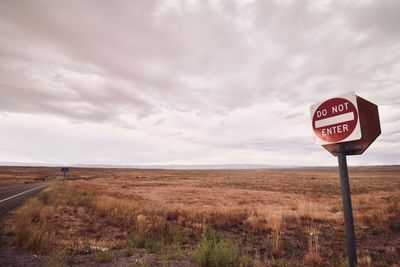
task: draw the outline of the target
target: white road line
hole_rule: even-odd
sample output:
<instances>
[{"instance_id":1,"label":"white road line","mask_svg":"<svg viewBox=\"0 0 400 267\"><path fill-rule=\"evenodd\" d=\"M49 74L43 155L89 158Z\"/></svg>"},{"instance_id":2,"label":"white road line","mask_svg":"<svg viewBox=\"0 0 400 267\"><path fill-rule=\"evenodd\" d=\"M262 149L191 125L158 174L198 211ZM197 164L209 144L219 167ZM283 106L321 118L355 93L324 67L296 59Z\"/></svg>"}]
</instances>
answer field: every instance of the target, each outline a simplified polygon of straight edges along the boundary
<instances>
[{"instance_id":1,"label":"white road line","mask_svg":"<svg viewBox=\"0 0 400 267\"><path fill-rule=\"evenodd\" d=\"M318 128L324 127L330 125L336 124L348 121L354 120L354 114L353 112L349 112L344 114L343 114L327 118L315 121L315 127Z\"/></svg>"},{"instance_id":2,"label":"white road line","mask_svg":"<svg viewBox=\"0 0 400 267\"><path fill-rule=\"evenodd\" d=\"M13 198L17 197L21 195L37 189L42 188L48 186L48 184L47 184L45 185L44 185L28 190L12 196L1 200L0 199L0 203L4 202Z\"/></svg>"}]
</instances>

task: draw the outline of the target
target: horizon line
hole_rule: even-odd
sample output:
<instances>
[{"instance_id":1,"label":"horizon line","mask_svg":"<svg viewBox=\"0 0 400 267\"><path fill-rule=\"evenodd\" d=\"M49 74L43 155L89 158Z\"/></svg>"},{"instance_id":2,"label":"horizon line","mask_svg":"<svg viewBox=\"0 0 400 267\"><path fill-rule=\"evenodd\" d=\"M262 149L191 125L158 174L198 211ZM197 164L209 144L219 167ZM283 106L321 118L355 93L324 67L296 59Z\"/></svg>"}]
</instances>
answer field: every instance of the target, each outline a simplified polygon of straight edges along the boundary
<instances>
[{"instance_id":1,"label":"horizon line","mask_svg":"<svg viewBox=\"0 0 400 267\"><path fill-rule=\"evenodd\" d=\"M318 168L337 167L337 165L298 165L294 164L282 165L250 163L226 163L206 164L208 163L200 164L96 164L98 163L90 164L69 164L47 163L18 162L6 162L0 161L0 167L64 167L87 168L115 168L144 169L268 169L291 168ZM400 164L371 164L369 165L360 165L348 166L351 167L381 167L400 166Z\"/></svg>"}]
</instances>

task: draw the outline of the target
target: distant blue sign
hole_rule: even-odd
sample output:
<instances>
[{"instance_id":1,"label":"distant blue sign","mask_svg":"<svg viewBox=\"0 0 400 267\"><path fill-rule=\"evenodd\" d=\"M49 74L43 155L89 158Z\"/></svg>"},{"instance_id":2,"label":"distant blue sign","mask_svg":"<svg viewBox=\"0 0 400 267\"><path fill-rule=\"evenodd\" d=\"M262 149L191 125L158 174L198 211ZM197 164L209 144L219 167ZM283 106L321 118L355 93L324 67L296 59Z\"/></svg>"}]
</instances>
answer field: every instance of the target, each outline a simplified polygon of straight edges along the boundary
<instances>
[{"instance_id":1,"label":"distant blue sign","mask_svg":"<svg viewBox=\"0 0 400 267\"><path fill-rule=\"evenodd\" d=\"M67 167L62 167L61 170L61 172L65 173L64 174L68 172L69 172L69 168Z\"/></svg>"}]
</instances>

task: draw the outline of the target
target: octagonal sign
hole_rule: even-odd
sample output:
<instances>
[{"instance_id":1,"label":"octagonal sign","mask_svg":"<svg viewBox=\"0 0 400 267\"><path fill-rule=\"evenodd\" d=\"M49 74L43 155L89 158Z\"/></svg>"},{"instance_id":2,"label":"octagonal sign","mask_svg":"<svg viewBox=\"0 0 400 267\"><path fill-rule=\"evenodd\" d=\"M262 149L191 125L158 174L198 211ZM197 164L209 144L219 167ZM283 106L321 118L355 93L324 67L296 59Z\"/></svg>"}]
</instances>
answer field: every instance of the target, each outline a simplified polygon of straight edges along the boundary
<instances>
[{"instance_id":1,"label":"octagonal sign","mask_svg":"<svg viewBox=\"0 0 400 267\"><path fill-rule=\"evenodd\" d=\"M338 155L338 143L342 144L347 155L358 155L363 153L374 141L381 133L378 106L358 96L354 93L350 93L345 95L333 98L311 106L311 110L312 126L316 143L321 145L327 150L334 155Z\"/></svg>"},{"instance_id":2,"label":"octagonal sign","mask_svg":"<svg viewBox=\"0 0 400 267\"><path fill-rule=\"evenodd\" d=\"M333 144L352 141L361 139L361 133L358 108L356 96L353 92L345 95L327 100L323 102L311 106L312 125L316 143L323 145L328 144Z\"/></svg>"}]
</instances>

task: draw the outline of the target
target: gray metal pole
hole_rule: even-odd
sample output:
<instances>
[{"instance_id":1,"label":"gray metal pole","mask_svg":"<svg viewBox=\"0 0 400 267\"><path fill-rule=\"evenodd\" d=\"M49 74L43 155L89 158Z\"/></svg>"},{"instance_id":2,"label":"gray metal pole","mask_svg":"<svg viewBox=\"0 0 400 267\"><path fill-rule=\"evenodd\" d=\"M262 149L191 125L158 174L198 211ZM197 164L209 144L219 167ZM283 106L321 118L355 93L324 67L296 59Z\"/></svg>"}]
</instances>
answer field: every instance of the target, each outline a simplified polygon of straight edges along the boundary
<instances>
[{"instance_id":1,"label":"gray metal pole","mask_svg":"<svg viewBox=\"0 0 400 267\"><path fill-rule=\"evenodd\" d=\"M343 205L344 218L346 234L347 242L347 250L349 265L351 267L357 266L357 262L356 247L354 226L353 217L349 180L347 163L346 154L345 148L343 144L338 144L338 159L340 176Z\"/></svg>"}]
</instances>

